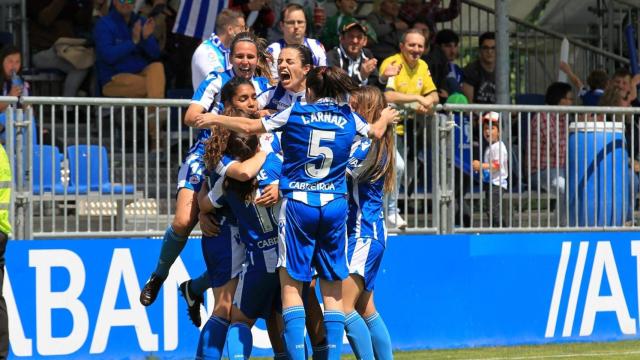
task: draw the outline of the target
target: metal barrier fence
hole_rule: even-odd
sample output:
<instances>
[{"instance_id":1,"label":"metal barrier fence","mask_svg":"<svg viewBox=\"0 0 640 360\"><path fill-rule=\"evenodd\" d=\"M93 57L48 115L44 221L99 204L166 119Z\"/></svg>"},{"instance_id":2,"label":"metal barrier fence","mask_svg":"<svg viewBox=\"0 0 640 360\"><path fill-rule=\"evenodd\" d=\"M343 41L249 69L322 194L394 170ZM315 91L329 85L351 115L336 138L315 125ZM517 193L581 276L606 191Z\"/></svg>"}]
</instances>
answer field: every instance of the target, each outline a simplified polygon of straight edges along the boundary
<instances>
[{"instance_id":1,"label":"metal barrier fence","mask_svg":"<svg viewBox=\"0 0 640 360\"><path fill-rule=\"evenodd\" d=\"M544 231L635 230L638 224L638 196L640 165L639 110L634 108L489 105L453 105L444 107L445 119L456 126L448 135L447 166L447 178L441 181L454 193L444 232L513 231ZM486 149L490 144L487 132L481 119L489 111L500 112L498 133L506 151L498 154L495 160L487 159ZM474 171L470 164L474 159L482 161L488 169L484 171ZM502 175L494 167L496 161L508 168Z\"/></svg>"},{"instance_id":2,"label":"metal barrier fence","mask_svg":"<svg viewBox=\"0 0 640 360\"><path fill-rule=\"evenodd\" d=\"M631 108L518 106L504 105L446 105L434 116L415 116L411 110L404 111L403 131L397 138L397 146L405 171L399 175L397 202L387 197L387 206L397 203L398 213L407 223L405 232L434 233L592 230L596 229L635 230L639 222L637 206L640 182L640 110ZM6 146L15 174L11 219L15 227L14 238L133 237L161 236L175 211L175 190L178 168L196 133L181 124L188 100L167 100L25 97L20 99L21 109L11 107L5 112ZM488 139L483 133L482 115L490 111L499 111L499 135L505 150L493 161L485 156ZM485 163L486 171L473 171L473 159ZM0 102L18 103L18 98L2 97ZM497 173L496 162L506 172Z\"/></svg>"}]
</instances>

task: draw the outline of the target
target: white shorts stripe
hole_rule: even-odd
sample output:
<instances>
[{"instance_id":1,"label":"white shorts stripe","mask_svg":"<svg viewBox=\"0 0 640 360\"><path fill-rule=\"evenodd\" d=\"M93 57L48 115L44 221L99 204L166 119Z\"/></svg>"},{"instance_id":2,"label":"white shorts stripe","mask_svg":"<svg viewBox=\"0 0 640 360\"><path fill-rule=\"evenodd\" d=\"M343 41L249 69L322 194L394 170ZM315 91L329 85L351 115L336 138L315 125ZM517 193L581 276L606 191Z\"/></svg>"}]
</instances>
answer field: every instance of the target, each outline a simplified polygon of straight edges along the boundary
<instances>
[{"instance_id":1,"label":"white shorts stripe","mask_svg":"<svg viewBox=\"0 0 640 360\"><path fill-rule=\"evenodd\" d=\"M286 259L286 245L285 241L286 233L286 210L288 199L284 198L282 201L279 216L278 248L279 254L277 265L277 267L287 268Z\"/></svg>"}]
</instances>

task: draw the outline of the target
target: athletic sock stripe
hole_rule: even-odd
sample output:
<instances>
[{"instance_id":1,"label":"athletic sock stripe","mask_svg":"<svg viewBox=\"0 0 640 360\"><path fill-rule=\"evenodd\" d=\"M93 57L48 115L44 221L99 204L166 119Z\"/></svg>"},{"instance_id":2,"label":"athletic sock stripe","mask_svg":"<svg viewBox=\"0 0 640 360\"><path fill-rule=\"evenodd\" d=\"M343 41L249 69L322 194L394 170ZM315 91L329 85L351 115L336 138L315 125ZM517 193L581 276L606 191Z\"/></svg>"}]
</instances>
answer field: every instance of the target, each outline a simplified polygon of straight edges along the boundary
<instances>
[{"instance_id":1,"label":"athletic sock stripe","mask_svg":"<svg viewBox=\"0 0 640 360\"><path fill-rule=\"evenodd\" d=\"M220 324L225 326L229 326L229 321L226 320L213 315L212 315L209 320L210 321L214 321Z\"/></svg>"},{"instance_id":2,"label":"athletic sock stripe","mask_svg":"<svg viewBox=\"0 0 640 360\"><path fill-rule=\"evenodd\" d=\"M377 318L379 317L379 313L374 313L376 314L370 315L370 316L365 318L365 320L368 324L369 323L373 321Z\"/></svg>"}]
</instances>

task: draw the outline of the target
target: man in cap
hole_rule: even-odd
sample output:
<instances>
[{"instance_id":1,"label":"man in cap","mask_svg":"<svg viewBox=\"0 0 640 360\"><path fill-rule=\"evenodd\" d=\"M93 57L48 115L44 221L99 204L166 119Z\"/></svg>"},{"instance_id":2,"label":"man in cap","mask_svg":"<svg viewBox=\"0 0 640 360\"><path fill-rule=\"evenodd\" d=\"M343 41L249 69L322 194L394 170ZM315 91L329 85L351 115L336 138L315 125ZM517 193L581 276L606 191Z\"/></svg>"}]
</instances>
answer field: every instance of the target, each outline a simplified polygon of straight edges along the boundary
<instances>
[{"instance_id":1,"label":"man in cap","mask_svg":"<svg viewBox=\"0 0 640 360\"><path fill-rule=\"evenodd\" d=\"M327 64L330 66L336 66L341 68L346 71L353 80L360 85L375 84L378 78L377 61L370 50L364 48L367 44L368 40L367 33L368 30L366 25L352 18L352 19L344 24L340 30L339 45L334 48L327 53Z\"/></svg>"}]
</instances>

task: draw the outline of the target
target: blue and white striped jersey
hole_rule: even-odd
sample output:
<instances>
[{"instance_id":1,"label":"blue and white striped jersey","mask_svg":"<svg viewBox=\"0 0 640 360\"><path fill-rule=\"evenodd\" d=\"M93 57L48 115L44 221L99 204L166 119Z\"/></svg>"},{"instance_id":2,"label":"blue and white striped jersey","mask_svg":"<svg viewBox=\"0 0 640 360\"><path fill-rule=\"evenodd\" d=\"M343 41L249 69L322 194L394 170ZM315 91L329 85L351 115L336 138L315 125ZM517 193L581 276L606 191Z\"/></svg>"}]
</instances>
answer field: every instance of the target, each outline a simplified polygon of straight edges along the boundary
<instances>
[{"instance_id":1,"label":"blue and white striped jersey","mask_svg":"<svg viewBox=\"0 0 640 360\"><path fill-rule=\"evenodd\" d=\"M199 39L204 39L210 34L214 32L216 19L221 10L229 7L229 0L181 0L176 19L172 32Z\"/></svg>"},{"instance_id":2,"label":"blue and white striped jersey","mask_svg":"<svg viewBox=\"0 0 640 360\"><path fill-rule=\"evenodd\" d=\"M327 64L326 52L323 46L319 40L307 38L305 36L303 43L306 46L311 50L312 56L312 62L314 66L326 66ZM273 79L279 79L279 75L277 69L277 61L282 48L286 47L286 43L284 39L281 39L273 43L268 46L267 51L271 53L273 57L273 62L270 67L271 74Z\"/></svg>"},{"instance_id":3,"label":"blue and white striped jersey","mask_svg":"<svg viewBox=\"0 0 640 360\"><path fill-rule=\"evenodd\" d=\"M227 82L236 75L232 69L221 73L213 72L209 73L207 77L200 85L194 94L191 103L200 105L208 112L217 113L222 113L223 109L223 105L220 100L220 91ZM198 152L204 155L204 141L210 137L210 129L199 129L196 141L192 146L188 153ZM257 93L262 93L269 87L269 83L267 79L263 77L258 77L254 76L251 80Z\"/></svg>"},{"instance_id":4,"label":"blue and white striped jersey","mask_svg":"<svg viewBox=\"0 0 640 360\"><path fill-rule=\"evenodd\" d=\"M305 91L295 93L286 89L278 82L278 85L270 88L258 95L257 100L261 109L267 109L281 111L287 108L296 102L303 104L306 104ZM271 151L281 153L282 151L279 141L281 135L279 132L273 134L273 141L269 144Z\"/></svg>"},{"instance_id":5,"label":"blue and white striped jersey","mask_svg":"<svg viewBox=\"0 0 640 360\"><path fill-rule=\"evenodd\" d=\"M256 205L252 202L248 203L235 192L223 190L224 177L220 177L216 182L208 195L210 200L215 207L221 207L228 206L239 223L240 238L245 244L247 250L250 254L253 265L265 266L264 252L270 252L277 251L278 235L278 218L280 203L268 208ZM257 197L267 185L278 184L282 168L282 160L279 154L269 153L257 177L258 183Z\"/></svg>"},{"instance_id":6,"label":"blue and white striped jersey","mask_svg":"<svg viewBox=\"0 0 640 360\"><path fill-rule=\"evenodd\" d=\"M372 182L368 179L364 179L361 175L367 172L372 167L377 166L372 159L366 159L373 142L370 139L362 137L353 144L347 168L349 192L349 210L347 224L347 232L350 237L361 238L370 238L379 240L385 244L386 240L384 224L383 203L383 197L384 177Z\"/></svg>"},{"instance_id":7,"label":"blue and white striped jersey","mask_svg":"<svg viewBox=\"0 0 640 360\"><path fill-rule=\"evenodd\" d=\"M199 45L193 54L191 63L192 75L192 83L194 91L198 88L200 84L204 81L210 72L216 72L220 73L231 69L231 65L229 61L229 55L230 51L224 45L217 35L216 36L213 32L210 37Z\"/></svg>"},{"instance_id":8,"label":"blue and white striped jersey","mask_svg":"<svg viewBox=\"0 0 640 360\"><path fill-rule=\"evenodd\" d=\"M369 125L346 105L339 105L331 99L321 99L313 104L304 104L297 103L286 109L262 120L264 128L270 132L282 131L281 140L284 160L280 188L284 196L312 206L322 206L336 198L347 195L345 173L351 147L357 133L367 137Z\"/></svg>"},{"instance_id":9,"label":"blue and white striped jersey","mask_svg":"<svg viewBox=\"0 0 640 360\"><path fill-rule=\"evenodd\" d=\"M267 109L281 111L292 105L293 103L298 102L302 104L306 104L305 92L304 90L298 93L295 93L286 89L279 82L278 85L269 88L265 91L257 95L257 99L260 109Z\"/></svg>"}]
</instances>

